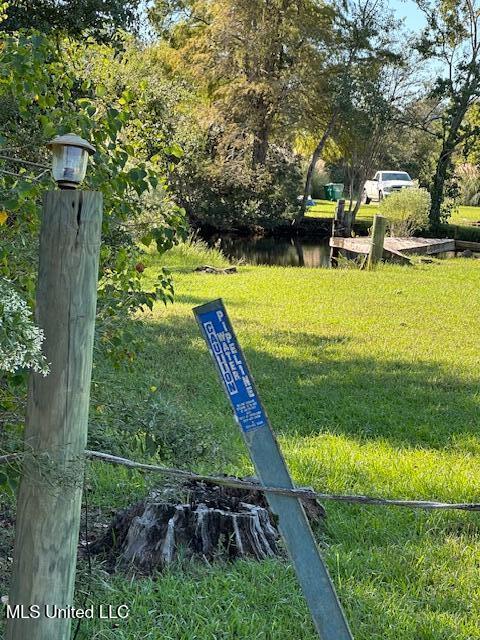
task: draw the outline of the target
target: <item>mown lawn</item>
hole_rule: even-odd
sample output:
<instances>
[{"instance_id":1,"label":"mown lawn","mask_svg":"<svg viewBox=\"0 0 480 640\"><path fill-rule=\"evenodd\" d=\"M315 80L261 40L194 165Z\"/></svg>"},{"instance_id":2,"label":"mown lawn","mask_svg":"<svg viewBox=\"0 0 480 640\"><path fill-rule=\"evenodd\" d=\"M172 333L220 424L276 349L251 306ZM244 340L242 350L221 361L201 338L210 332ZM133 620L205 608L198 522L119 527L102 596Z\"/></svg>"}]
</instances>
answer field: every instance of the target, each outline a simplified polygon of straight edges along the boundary
<instances>
[{"instance_id":1,"label":"mown lawn","mask_svg":"<svg viewBox=\"0 0 480 640\"><path fill-rule=\"evenodd\" d=\"M159 448L155 459L200 471L251 474L251 466L190 308L221 296L225 301L296 482L326 492L365 493L390 497L480 502L480 413L478 336L480 332L480 261L459 259L408 268L387 265L375 272L267 267L241 267L238 274L226 276L191 273L195 265L223 261L188 247L168 253L163 261L175 270L177 302L167 308L160 305L125 329L144 341L131 368L116 369L105 360L96 359L91 446L152 459L142 442L142 432L151 431ZM357 640L480 640L480 530L478 514L456 512L434 513L388 508L327 504L327 526L319 532L325 557ZM314 640L316 636L290 564L280 560L263 563L241 562L229 565L183 564L154 579L109 578L98 561L90 578L82 561L78 586L97 602L130 604L130 620L85 622L77 639L101 640ZM157 480L97 463L89 465L89 503L91 511L126 505ZM119 438L121 420L130 424ZM153 259L146 278L157 270Z\"/></svg>"},{"instance_id":2,"label":"mown lawn","mask_svg":"<svg viewBox=\"0 0 480 640\"><path fill-rule=\"evenodd\" d=\"M315 206L309 207L307 215L310 217L329 218L334 216L335 209L337 203L325 200L316 200ZM378 203L373 202L368 205L365 204L361 205L360 209L357 215L358 218L367 219L373 218L373 215L378 212Z\"/></svg>"},{"instance_id":3,"label":"mown lawn","mask_svg":"<svg viewBox=\"0 0 480 640\"><path fill-rule=\"evenodd\" d=\"M465 225L471 224L475 222L480 222L480 207L469 206L465 206L461 205L463 206L459 206L458 211L454 212L450 220L452 224Z\"/></svg>"},{"instance_id":4,"label":"mown lawn","mask_svg":"<svg viewBox=\"0 0 480 640\"><path fill-rule=\"evenodd\" d=\"M456 225L470 225L475 222L480 222L480 207L466 206L461 205L454 211L449 219L449 224ZM322 218L327 217L333 217L336 203L324 200L317 200L315 206L309 207L308 212L309 216ZM378 203L373 202L368 205L362 205L358 214L358 219L363 219L370 220L378 211Z\"/></svg>"}]
</instances>

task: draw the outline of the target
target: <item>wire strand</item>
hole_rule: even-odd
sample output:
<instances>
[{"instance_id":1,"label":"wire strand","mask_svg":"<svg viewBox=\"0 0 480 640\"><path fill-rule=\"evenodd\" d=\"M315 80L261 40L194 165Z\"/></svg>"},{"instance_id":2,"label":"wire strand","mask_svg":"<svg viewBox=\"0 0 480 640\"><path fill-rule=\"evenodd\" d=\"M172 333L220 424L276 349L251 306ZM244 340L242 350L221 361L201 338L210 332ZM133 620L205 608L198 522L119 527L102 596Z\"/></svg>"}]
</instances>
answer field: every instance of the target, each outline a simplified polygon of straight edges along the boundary
<instances>
[{"instance_id":1,"label":"wire strand","mask_svg":"<svg viewBox=\"0 0 480 640\"><path fill-rule=\"evenodd\" d=\"M253 490L272 494L296 497L300 499L314 499L322 501L326 500L354 504L395 507L429 510L443 510L480 511L480 503L452 503L436 501L390 499L379 497L363 495L339 494L333 494L317 492L309 488L288 488L264 486L255 482L250 482L226 476L218 476L202 475L184 470L137 462L129 459L97 451L86 450L84 455L91 460L103 461L112 464L145 471L152 472L183 479L209 483L232 488ZM22 459L22 454L17 453L0 456L0 464L8 464Z\"/></svg>"}]
</instances>

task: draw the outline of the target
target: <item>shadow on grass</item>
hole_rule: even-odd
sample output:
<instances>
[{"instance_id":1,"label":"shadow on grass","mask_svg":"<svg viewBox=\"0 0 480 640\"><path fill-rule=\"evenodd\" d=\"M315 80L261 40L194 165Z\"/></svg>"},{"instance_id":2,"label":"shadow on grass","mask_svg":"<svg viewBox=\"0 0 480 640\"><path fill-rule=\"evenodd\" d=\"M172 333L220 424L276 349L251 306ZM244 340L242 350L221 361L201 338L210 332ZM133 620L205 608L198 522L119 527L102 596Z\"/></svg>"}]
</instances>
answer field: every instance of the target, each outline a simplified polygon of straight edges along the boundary
<instances>
[{"instance_id":1,"label":"shadow on grass","mask_svg":"<svg viewBox=\"0 0 480 640\"><path fill-rule=\"evenodd\" d=\"M242 335L245 353L262 398L276 432L288 435L308 436L324 432L343 434L360 439L382 439L398 446L421 446L440 448L447 446L456 435L478 437L478 413L480 406L478 379L464 380L435 363L403 360L382 361L367 357L348 358L348 338L315 336L311 334L282 332L266 333L252 347L252 337L245 329L249 323L242 321L236 324ZM133 373L141 386L156 385L191 415L199 415L205 423L229 424L231 416L213 366L192 314L192 318L167 317L151 321L136 322L135 330L142 334L146 348L140 352ZM178 300L193 306L204 302L201 298L182 296ZM292 353L291 357L275 356L275 350L281 346ZM113 379L121 391L122 381Z\"/></svg>"},{"instance_id":2,"label":"shadow on grass","mask_svg":"<svg viewBox=\"0 0 480 640\"><path fill-rule=\"evenodd\" d=\"M199 306L214 299L218 298L213 287L216 282L212 281L212 295L207 299L204 297L182 294L175 294L175 304L185 304L191 307ZM241 306L241 303L237 303L234 301L229 301L228 305L230 309L231 308ZM213 279L219 277L213 274L209 276ZM193 313L192 316L193 319Z\"/></svg>"}]
</instances>

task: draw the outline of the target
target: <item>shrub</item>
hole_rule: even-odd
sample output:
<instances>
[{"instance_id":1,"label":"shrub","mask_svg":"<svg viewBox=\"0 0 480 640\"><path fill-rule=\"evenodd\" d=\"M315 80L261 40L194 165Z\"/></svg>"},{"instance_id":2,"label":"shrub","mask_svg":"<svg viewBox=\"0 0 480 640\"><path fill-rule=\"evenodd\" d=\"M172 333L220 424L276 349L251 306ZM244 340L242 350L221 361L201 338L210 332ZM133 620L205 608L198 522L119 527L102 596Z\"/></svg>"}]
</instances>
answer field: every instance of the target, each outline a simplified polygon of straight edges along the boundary
<instances>
[{"instance_id":1,"label":"shrub","mask_svg":"<svg viewBox=\"0 0 480 640\"><path fill-rule=\"evenodd\" d=\"M389 232L391 236L396 236L400 237L413 235L417 231L427 227L429 220L429 212L431 204L431 197L427 190L423 188L407 188L393 193L382 201L379 208L379 212L389 219Z\"/></svg>"},{"instance_id":2,"label":"shrub","mask_svg":"<svg viewBox=\"0 0 480 640\"><path fill-rule=\"evenodd\" d=\"M41 349L44 338L43 331L34 324L31 319L32 313L25 302L10 284L0 279L0 370L11 373L15 373L19 370L26 368L47 375L49 368Z\"/></svg>"},{"instance_id":3,"label":"shrub","mask_svg":"<svg viewBox=\"0 0 480 640\"><path fill-rule=\"evenodd\" d=\"M266 163L252 168L250 140L237 140L228 147L222 146L222 137L211 134L211 138L204 139L199 135L197 141L186 149L186 153L177 166L177 170L170 181L179 203L188 213L191 221L197 226L209 225L218 229L245 228L257 226L275 227L281 220L294 218L298 210L297 196L302 192L302 177L299 160L287 150L274 145L270 146Z\"/></svg>"}]
</instances>

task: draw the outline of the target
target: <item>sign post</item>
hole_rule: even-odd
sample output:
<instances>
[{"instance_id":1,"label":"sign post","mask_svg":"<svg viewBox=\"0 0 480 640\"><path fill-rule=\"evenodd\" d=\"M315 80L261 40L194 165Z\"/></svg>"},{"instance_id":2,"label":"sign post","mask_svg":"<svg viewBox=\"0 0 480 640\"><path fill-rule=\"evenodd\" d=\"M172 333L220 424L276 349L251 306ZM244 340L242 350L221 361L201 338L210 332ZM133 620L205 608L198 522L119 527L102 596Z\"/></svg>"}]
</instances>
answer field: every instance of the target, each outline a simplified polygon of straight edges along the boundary
<instances>
[{"instance_id":1,"label":"sign post","mask_svg":"<svg viewBox=\"0 0 480 640\"><path fill-rule=\"evenodd\" d=\"M288 469L261 402L244 356L235 335L222 300L217 300L195 308L194 313L207 344L243 435L259 478L263 485L290 489L294 488ZM354 640L326 567L321 557L302 504L297 497L275 495L266 493L271 510L279 517L279 527L292 560L317 631L321 640Z\"/></svg>"}]
</instances>

